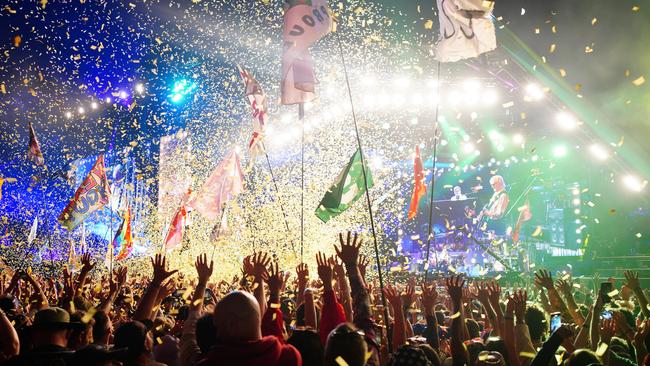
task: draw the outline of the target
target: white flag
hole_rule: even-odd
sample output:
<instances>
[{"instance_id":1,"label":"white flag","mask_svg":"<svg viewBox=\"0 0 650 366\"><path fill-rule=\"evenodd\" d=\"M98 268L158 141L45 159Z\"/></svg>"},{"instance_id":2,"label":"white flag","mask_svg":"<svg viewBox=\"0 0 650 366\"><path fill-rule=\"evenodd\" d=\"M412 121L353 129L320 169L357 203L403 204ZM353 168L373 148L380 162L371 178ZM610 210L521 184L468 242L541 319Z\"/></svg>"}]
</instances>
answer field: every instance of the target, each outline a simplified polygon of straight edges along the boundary
<instances>
[{"instance_id":1,"label":"white flag","mask_svg":"<svg viewBox=\"0 0 650 366\"><path fill-rule=\"evenodd\" d=\"M496 49L496 41L495 28L490 18L494 7L494 1L480 0L437 0L440 29L440 34L436 49L435 58L441 62L453 62L464 59L476 57L484 53Z\"/></svg>"},{"instance_id":2,"label":"white flag","mask_svg":"<svg viewBox=\"0 0 650 366\"><path fill-rule=\"evenodd\" d=\"M36 216L31 227L27 240L28 244L31 244L34 240L36 238L38 227L38 220L37 216Z\"/></svg>"},{"instance_id":3,"label":"white flag","mask_svg":"<svg viewBox=\"0 0 650 366\"><path fill-rule=\"evenodd\" d=\"M86 252L86 236L85 223L82 223L82 232L80 242L80 252L83 254L87 253Z\"/></svg>"}]
</instances>

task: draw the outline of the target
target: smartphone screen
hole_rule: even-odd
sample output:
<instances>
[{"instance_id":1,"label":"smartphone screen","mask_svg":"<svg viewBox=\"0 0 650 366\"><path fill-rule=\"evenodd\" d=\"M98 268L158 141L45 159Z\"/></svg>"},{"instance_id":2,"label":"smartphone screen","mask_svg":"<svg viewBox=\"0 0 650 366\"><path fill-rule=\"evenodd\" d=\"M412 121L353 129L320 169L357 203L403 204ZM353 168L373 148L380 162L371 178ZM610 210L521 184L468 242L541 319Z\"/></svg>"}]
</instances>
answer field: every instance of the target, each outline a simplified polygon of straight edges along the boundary
<instances>
[{"instance_id":1,"label":"smartphone screen","mask_svg":"<svg viewBox=\"0 0 650 366\"><path fill-rule=\"evenodd\" d=\"M560 313L555 313L551 314L550 328L550 332L552 333L562 325L562 322Z\"/></svg>"},{"instance_id":2,"label":"smartphone screen","mask_svg":"<svg viewBox=\"0 0 650 366\"><path fill-rule=\"evenodd\" d=\"M612 317L612 312L608 310L606 310L601 313L601 319L606 320L611 319Z\"/></svg>"}]
</instances>

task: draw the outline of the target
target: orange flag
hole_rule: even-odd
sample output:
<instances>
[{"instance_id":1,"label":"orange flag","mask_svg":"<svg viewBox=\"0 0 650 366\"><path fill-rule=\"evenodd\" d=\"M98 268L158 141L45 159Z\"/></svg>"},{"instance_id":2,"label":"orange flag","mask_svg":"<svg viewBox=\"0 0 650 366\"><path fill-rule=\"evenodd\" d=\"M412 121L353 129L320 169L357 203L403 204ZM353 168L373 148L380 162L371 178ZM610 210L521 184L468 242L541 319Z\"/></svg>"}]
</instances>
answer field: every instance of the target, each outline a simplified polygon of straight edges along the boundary
<instances>
[{"instance_id":1,"label":"orange flag","mask_svg":"<svg viewBox=\"0 0 650 366\"><path fill-rule=\"evenodd\" d=\"M415 217L417 213L418 206L420 199L426 195L426 190L425 177L422 160L420 155L420 151L419 146L416 146L414 161L414 188L410 203L408 215L408 219L411 219Z\"/></svg>"}]
</instances>

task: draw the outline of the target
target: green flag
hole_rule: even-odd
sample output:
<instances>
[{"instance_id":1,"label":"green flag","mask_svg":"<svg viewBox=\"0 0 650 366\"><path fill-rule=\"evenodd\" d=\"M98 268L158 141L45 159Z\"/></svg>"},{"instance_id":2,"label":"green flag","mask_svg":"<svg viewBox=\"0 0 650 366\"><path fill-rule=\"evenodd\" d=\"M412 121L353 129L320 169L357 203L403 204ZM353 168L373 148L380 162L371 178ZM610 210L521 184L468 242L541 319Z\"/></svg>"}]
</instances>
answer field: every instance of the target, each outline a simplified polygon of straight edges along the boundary
<instances>
[{"instance_id":1,"label":"green flag","mask_svg":"<svg viewBox=\"0 0 650 366\"><path fill-rule=\"evenodd\" d=\"M316 216L324 222L328 222L331 218L336 216L348 209L352 204L364 194L365 190L364 178L361 161L361 153L358 149L351 158L349 162L337 178L335 182L325 194L318 207L315 212ZM370 171L366 165L365 169L368 188L372 188L374 183Z\"/></svg>"}]
</instances>

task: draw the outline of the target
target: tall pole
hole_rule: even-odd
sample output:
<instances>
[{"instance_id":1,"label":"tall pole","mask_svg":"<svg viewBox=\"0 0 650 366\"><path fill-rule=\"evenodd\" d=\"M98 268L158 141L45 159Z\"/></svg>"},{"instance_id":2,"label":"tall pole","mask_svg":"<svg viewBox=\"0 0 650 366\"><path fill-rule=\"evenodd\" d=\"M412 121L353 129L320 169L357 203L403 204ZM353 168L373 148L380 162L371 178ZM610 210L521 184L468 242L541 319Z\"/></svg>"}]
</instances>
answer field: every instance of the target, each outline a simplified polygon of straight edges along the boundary
<instances>
[{"instance_id":1,"label":"tall pole","mask_svg":"<svg viewBox=\"0 0 650 366\"><path fill-rule=\"evenodd\" d=\"M426 252L425 273L424 279L425 283L428 281L430 250L432 233L433 235L434 250L436 263L436 274L438 274L439 268L438 252L436 244L435 232L433 232L433 213L434 201L435 181L437 157L438 126L438 120L440 100L440 86L441 64L438 60L437 67L437 91L436 95L437 99L435 113L433 151L432 173L430 187L431 190L429 206L428 231Z\"/></svg>"},{"instance_id":2,"label":"tall pole","mask_svg":"<svg viewBox=\"0 0 650 366\"><path fill-rule=\"evenodd\" d=\"M385 296L383 292L384 286L377 240L371 201L370 199L368 183L364 157L356 117L349 79L345 59L341 42L339 35L335 32L343 67L351 108L358 148L361 156L361 164L364 181L365 193L370 221L374 247L375 257L380 287L380 291L384 315L384 324L388 326L388 310ZM387 344L389 353L392 353L392 336L388 332L388 340Z\"/></svg>"},{"instance_id":3,"label":"tall pole","mask_svg":"<svg viewBox=\"0 0 650 366\"><path fill-rule=\"evenodd\" d=\"M280 206L288 236L290 239L292 250L295 254L295 249L293 240L291 238L290 232L287 215L284 206L282 199L279 194L279 191L277 183L268 154L263 144L262 146L264 152L267 164L271 177L272 181L276 194L277 198L279 201Z\"/></svg>"},{"instance_id":4,"label":"tall pole","mask_svg":"<svg viewBox=\"0 0 650 366\"><path fill-rule=\"evenodd\" d=\"M299 117L301 124L302 133L301 142L301 210L300 219L301 223L300 230L300 259L302 264L303 262L304 232L304 148L305 140L304 117L304 103L299 103Z\"/></svg>"}]
</instances>

